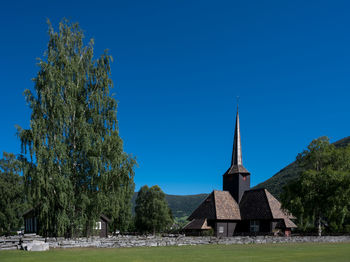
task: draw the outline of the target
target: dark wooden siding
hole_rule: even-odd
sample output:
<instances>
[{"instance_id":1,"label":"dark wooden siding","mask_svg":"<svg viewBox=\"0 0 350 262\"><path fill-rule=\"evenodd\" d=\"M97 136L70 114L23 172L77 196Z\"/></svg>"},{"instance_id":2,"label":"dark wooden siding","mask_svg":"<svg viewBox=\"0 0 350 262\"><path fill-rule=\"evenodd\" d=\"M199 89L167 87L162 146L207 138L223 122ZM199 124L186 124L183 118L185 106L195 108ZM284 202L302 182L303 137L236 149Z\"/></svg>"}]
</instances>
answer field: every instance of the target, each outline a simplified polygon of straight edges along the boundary
<instances>
[{"instance_id":1,"label":"dark wooden siding","mask_svg":"<svg viewBox=\"0 0 350 262\"><path fill-rule=\"evenodd\" d=\"M101 225L101 229L99 235L101 237L107 237L108 235L108 227L107 222L102 219L100 219Z\"/></svg>"},{"instance_id":2,"label":"dark wooden siding","mask_svg":"<svg viewBox=\"0 0 350 262\"><path fill-rule=\"evenodd\" d=\"M227 223L225 222L217 222L215 228L216 236L219 237L226 237L227 235Z\"/></svg>"},{"instance_id":3,"label":"dark wooden siding","mask_svg":"<svg viewBox=\"0 0 350 262\"><path fill-rule=\"evenodd\" d=\"M216 222L215 227L215 235L218 237L230 237L234 235L237 223L238 222L228 221L219 221L221 222ZM220 233L220 228L224 230L221 232Z\"/></svg>"},{"instance_id":4,"label":"dark wooden siding","mask_svg":"<svg viewBox=\"0 0 350 262\"><path fill-rule=\"evenodd\" d=\"M255 221L259 221L259 232L255 232L258 233L268 233L272 232L272 227L273 221L268 219L265 219L261 220L257 220ZM236 228L235 233L245 233L249 234L254 232L250 232L250 220L242 220L244 221L239 221Z\"/></svg>"},{"instance_id":5,"label":"dark wooden siding","mask_svg":"<svg viewBox=\"0 0 350 262\"><path fill-rule=\"evenodd\" d=\"M236 226L237 223L233 222L228 222L228 229L227 236L229 236L229 237L234 235Z\"/></svg>"},{"instance_id":6,"label":"dark wooden siding","mask_svg":"<svg viewBox=\"0 0 350 262\"><path fill-rule=\"evenodd\" d=\"M34 211L34 210L28 213L23 216L24 222L24 233L38 233L39 231L39 223Z\"/></svg>"},{"instance_id":7,"label":"dark wooden siding","mask_svg":"<svg viewBox=\"0 0 350 262\"><path fill-rule=\"evenodd\" d=\"M223 190L225 191L229 191L233 197L236 201L238 203L240 202L245 191L249 190L250 188L250 174L240 174L236 173L238 174L225 174L223 177Z\"/></svg>"}]
</instances>

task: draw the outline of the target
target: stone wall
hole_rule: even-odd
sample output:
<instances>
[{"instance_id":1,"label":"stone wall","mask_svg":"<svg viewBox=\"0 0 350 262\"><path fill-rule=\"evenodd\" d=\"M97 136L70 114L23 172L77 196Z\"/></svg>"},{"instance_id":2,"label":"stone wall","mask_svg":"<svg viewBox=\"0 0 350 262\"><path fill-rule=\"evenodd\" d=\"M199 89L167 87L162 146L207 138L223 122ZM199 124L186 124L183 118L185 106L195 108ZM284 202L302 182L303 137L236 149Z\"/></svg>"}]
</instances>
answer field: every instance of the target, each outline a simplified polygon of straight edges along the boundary
<instances>
[{"instance_id":1,"label":"stone wall","mask_svg":"<svg viewBox=\"0 0 350 262\"><path fill-rule=\"evenodd\" d=\"M44 239L39 236L31 235L24 235L26 236L7 237L0 238L0 250L18 249L22 249L22 243L27 243L33 241L44 241L49 244L50 248L70 248L85 247L108 248L131 247L144 247L167 246L197 245L216 244L222 244L226 245L231 244L254 244L277 243L299 243L306 242L327 243L350 242L350 236L324 236L320 237L312 236L272 237L274 236L249 236L221 238L211 237L188 237L180 235L181 236L167 236L163 237L157 236L118 236L106 238L93 237L89 238L63 239L65 238L48 238Z\"/></svg>"},{"instance_id":2,"label":"stone wall","mask_svg":"<svg viewBox=\"0 0 350 262\"><path fill-rule=\"evenodd\" d=\"M35 234L26 234L23 236L16 236L4 237L0 237L0 250L11 250L22 249L22 244L26 244L31 243L35 241L45 241L45 238L43 238Z\"/></svg>"}]
</instances>

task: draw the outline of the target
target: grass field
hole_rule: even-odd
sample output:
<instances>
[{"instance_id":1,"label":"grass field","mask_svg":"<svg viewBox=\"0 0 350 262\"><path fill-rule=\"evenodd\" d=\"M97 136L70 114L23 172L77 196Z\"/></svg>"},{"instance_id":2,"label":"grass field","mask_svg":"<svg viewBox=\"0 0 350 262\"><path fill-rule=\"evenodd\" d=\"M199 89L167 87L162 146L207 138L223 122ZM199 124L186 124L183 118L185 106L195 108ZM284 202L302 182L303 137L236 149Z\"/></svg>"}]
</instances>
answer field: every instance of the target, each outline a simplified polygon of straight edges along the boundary
<instances>
[{"instance_id":1,"label":"grass field","mask_svg":"<svg viewBox=\"0 0 350 262\"><path fill-rule=\"evenodd\" d=\"M44 252L6 251L0 251L0 262L18 261L23 262L31 261L35 262L48 261L58 261L62 262L66 261L97 262L121 261L125 262L132 261L168 261L172 262L179 261L204 261L208 262L212 261L216 262L227 261L252 261L256 262L263 261L277 261L281 262L290 261L305 261L310 262L315 261L319 262L326 261L350 261L350 243L328 244L324 244L303 243L301 244L284 244L240 245L211 245L193 246L171 247L132 248L98 249L93 248L81 249L57 249Z\"/></svg>"}]
</instances>

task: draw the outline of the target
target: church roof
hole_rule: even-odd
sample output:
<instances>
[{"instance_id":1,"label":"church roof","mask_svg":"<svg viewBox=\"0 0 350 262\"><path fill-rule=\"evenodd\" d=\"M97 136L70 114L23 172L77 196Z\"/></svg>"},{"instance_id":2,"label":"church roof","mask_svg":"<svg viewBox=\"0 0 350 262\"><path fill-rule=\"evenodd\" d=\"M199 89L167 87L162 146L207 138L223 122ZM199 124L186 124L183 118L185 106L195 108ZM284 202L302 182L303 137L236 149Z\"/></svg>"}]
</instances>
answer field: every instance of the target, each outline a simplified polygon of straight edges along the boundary
<instances>
[{"instance_id":1,"label":"church roof","mask_svg":"<svg viewBox=\"0 0 350 262\"><path fill-rule=\"evenodd\" d=\"M249 174L249 171L242 165L238 166L232 166L224 173L227 174L238 174L236 173L245 174Z\"/></svg>"},{"instance_id":2,"label":"church roof","mask_svg":"<svg viewBox=\"0 0 350 262\"><path fill-rule=\"evenodd\" d=\"M287 218L295 218L290 214L289 214L282 209L281 204L267 189L264 189L266 195L270 208L272 215L274 219Z\"/></svg>"},{"instance_id":3,"label":"church roof","mask_svg":"<svg viewBox=\"0 0 350 262\"><path fill-rule=\"evenodd\" d=\"M240 220L241 218L238 204L237 203L228 191L222 191L214 190L198 207L189 217L188 220L199 219L206 218L212 220Z\"/></svg>"},{"instance_id":4,"label":"church roof","mask_svg":"<svg viewBox=\"0 0 350 262\"><path fill-rule=\"evenodd\" d=\"M211 229L213 227L208 226L207 223L207 219L194 219L190 221L190 222L185 225L183 229L192 230L194 229L201 230Z\"/></svg>"},{"instance_id":5,"label":"church roof","mask_svg":"<svg viewBox=\"0 0 350 262\"><path fill-rule=\"evenodd\" d=\"M240 211L239 206L232 196L228 191L222 191L214 190L213 192L215 197L215 201L216 215L217 219L230 220L234 220L241 219Z\"/></svg>"},{"instance_id":6,"label":"church roof","mask_svg":"<svg viewBox=\"0 0 350 262\"><path fill-rule=\"evenodd\" d=\"M243 195L240 203L240 207L242 219L254 220L257 219L273 219L272 212L271 212L269 203L266 197L265 190L263 189L259 189L255 190L251 190L245 191Z\"/></svg>"},{"instance_id":7,"label":"church roof","mask_svg":"<svg viewBox=\"0 0 350 262\"><path fill-rule=\"evenodd\" d=\"M289 219L290 218L286 218L283 220L285 224L286 229L287 228L297 228L297 227L294 222Z\"/></svg>"},{"instance_id":8,"label":"church roof","mask_svg":"<svg viewBox=\"0 0 350 262\"><path fill-rule=\"evenodd\" d=\"M256 189L254 190L249 190L244 192L242 199L240 203L240 209L241 215L243 220L268 219L273 219L277 220L280 219L284 221L285 226L291 228L296 226L290 219L295 218L282 209L281 204L274 196L265 189Z\"/></svg>"},{"instance_id":9,"label":"church roof","mask_svg":"<svg viewBox=\"0 0 350 262\"><path fill-rule=\"evenodd\" d=\"M294 228L297 226L291 221L294 217L283 210L279 201L274 197L265 189L246 190L239 205L237 203L228 191L223 191L215 190L210 194L208 196L189 217L190 222L185 227L185 229L201 229L198 227L205 227L204 220L259 220L263 219L276 220L280 220L280 226L284 226L288 228Z\"/></svg>"}]
</instances>

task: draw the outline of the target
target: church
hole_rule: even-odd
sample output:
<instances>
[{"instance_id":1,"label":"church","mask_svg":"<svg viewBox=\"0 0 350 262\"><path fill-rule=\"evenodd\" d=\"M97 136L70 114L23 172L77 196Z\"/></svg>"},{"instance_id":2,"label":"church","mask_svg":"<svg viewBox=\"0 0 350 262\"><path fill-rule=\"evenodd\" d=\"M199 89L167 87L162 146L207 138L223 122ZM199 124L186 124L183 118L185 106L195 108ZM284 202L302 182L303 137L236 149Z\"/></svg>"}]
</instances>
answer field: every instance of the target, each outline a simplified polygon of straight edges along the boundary
<instances>
[{"instance_id":1,"label":"church","mask_svg":"<svg viewBox=\"0 0 350 262\"><path fill-rule=\"evenodd\" d=\"M234 235L257 234L282 234L288 237L291 233L291 229L297 227L291 219L295 218L289 213L281 208L281 203L271 194L265 189L250 189L250 172L243 166L240 131L239 113L237 107L237 110L231 166L223 175L223 190L215 190L209 194L207 198L198 206L188 218L189 222L183 229L187 235L202 235L205 231L213 230L216 237L229 237Z\"/></svg>"}]
</instances>

